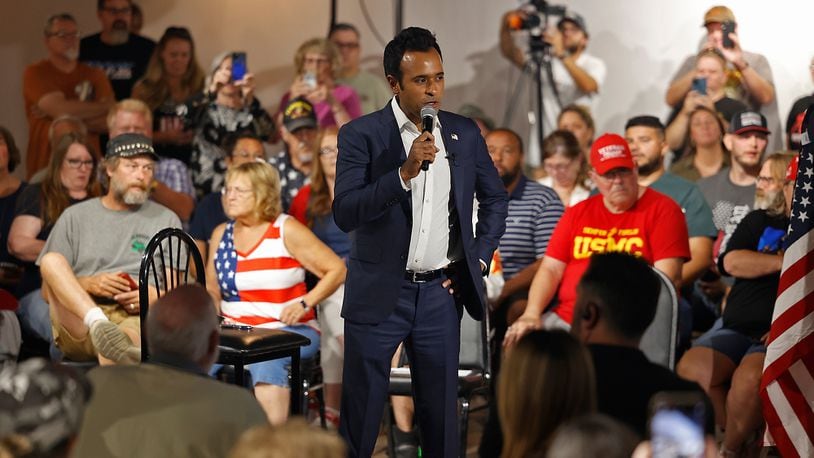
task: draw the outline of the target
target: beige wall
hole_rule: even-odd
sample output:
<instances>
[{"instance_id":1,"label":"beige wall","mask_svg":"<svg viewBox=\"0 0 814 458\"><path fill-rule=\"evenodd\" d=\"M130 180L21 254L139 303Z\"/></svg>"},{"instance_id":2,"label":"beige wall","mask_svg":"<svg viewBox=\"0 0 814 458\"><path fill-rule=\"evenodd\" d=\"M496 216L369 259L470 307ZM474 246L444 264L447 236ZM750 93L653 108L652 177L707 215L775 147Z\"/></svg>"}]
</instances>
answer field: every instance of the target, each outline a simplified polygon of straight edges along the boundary
<instances>
[{"instance_id":1,"label":"beige wall","mask_svg":"<svg viewBox=\"0 0 814 458\"><path fill-rule=\"evenodd\" d=\"M663 99L668 81L683 58L695 49L702 34L700 24L704 10L717 2L705 0L575 0L567 3L585 16L591 36L590 52L606 60L609 72L596 113L599 131L619 131L627 117L639 113L667 114ZM292 79L292 56L298 44L311 37L326 33L329 20L329 0L139 0L146 14L145 35L157 39L168 25L186 25L197 41L199 61L207 69L213 56L222 51L238 49L248 52L249 68L256 74L259 100L273 110ZM446 109L457 110L464 101L476 102L501 125L512 83L519 76L497 52L498 17L519 3L513 0L405 0L405 25L420 25L436 31L444 54L447 83ZM731 3L739 20L743 47L766 55L773 67L782 119L795 98L813 91L808 68L814 46L805 31L814 12L814 2L799 0L778 0L770 5L760 0L740 0ZM84 34L98 31L94 0L0 0L0 101L0 125L8 126L23 149L27 140L27 128L22 105L21 77L24 66L43 57L42 24L49 14L62 10L74 13ZM360 2L366 5L385 41L394 35L393 0L339 0L338 20L355 23L361 30L365 65L379 72L382 46L374 37L361 12ZM525 95L514 109L512 126L522 131L530 101Z\"/></svg>"}]
</instances>

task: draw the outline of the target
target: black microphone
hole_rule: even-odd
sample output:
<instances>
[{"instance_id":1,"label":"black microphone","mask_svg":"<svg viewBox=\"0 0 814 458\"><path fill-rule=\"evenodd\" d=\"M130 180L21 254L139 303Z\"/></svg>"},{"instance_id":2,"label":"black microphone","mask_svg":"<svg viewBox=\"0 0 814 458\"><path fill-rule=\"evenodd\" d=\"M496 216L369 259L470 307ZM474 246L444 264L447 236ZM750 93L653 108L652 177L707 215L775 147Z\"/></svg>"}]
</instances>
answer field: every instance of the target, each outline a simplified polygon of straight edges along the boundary
<instances>
[{"instance_id":1,"label":"black microphone","mask_svg":"<svg viewBox=\"0 0 814 458\"><path fill-rule=\"evenodd\" d=\"M427 105L421 108L420 114L422 121L422 132L428 132L432 133L434 125L434 121L437 111L431 105ZM430 160L423 160L421 166L421 170L426 171L429 169L430 164Z\"/></svg>"}]
</instances>

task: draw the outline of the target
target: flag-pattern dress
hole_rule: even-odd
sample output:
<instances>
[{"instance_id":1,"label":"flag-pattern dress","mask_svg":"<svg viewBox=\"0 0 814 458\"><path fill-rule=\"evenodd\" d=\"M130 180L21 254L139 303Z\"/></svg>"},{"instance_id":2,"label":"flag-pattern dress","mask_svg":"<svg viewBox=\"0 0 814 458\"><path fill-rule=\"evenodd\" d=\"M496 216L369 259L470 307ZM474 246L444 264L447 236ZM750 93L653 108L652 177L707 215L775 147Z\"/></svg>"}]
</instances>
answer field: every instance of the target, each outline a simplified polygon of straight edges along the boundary
<instances>
[{"instance_id":1,"label":"flag-pattern dress","mask_svg":"<svg viewBox=\"0 0 814 458\"><path fill-rule=\"evenodd\" d=\"M284 222L290 215L280 214L267 230L259 242L247 252L238 252L234 246L234 221L228 222L216 251L215 268L221 292L221 312L225 317L238 323L267 328L280 328L287 325L279 320L280 314L285 307L293 303L298 303L306 293L305 276L305 269L287 250L284 243ZM299 323L318 329L313 307L301 317Z\"/></svg>"}]
</instances>

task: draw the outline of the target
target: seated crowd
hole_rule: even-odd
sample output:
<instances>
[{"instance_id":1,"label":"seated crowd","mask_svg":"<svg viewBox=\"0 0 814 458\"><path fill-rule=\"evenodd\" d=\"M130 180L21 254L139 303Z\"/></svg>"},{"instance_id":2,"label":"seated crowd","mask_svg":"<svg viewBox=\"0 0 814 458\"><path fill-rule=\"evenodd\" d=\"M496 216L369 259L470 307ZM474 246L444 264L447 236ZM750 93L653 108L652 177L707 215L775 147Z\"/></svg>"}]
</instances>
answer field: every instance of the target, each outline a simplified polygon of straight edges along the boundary
<instances>
[{"instance_id":1,"label":"seated crowd","mask_svg":"<svg viewBox=\"0 0 814 458\"><path fill-rule=\"evenodd\" d=\"M345 446L335 433L317 431L300 419L288 419L290 358L249 364L247 390L216 382L219 321L296 333L310 338L300 357L320 360L324 385L325 419L330 430L339 427L344 351L342 304L351 237L338 228L332 212L340 127L387 105L393 96L384 78L360 69L359 31L351 24L337 23L326 37L307 40L295 50L294 79L277 106L268 109L255 95L255 76L245 70L245 53L229 51L213 57L208 72L201 68L190 30L170 26L156 43L135 31L137 6L130 0L97 0L101 32L80 39L77 22L70 14L54 14L44 24L46 58L25 68L23 83L29 131L27 151L21 152L9 130L0 129L0 456L117 456L133 454L156 456L345 456ZM796 101L781 132L772 73L766 57L742 50L737 33L721 29L736 20L730 8L715 6L704 14L707 37L699 51L684 61L665 94L672 113L665 119L634 112L617 133L597 134L592 114L607 72L603 60L586 52L589 36L584 18L570 11L543 38L551 45L553 74L542 84L559 88L558 100L546 100L543 142L494 125L478 108L470 107L509 200L506 227L487 280L493 381L487 420L479 450L480 456L630 456L638 442L649 439L648 418L656 392L690 393L703 403L702 444L723 456L757 456L764 426L759 389L797 170L797 155L780 147L800 148L803 115L814 95ZM141 364L141 323L137 279L146 244L158 231L168 227L185 228L193 238L205 262L206 287L182 285L160 297L151 283L146 328L151 364ZM649 360L640 346L656 315L663 287L677 291L678 326L673 365ZM395 455L418 457L421 433L414 431L412 399L393 399ZM511 63L525 67L527 57L512 41L512 23L527 13L513 10L501 19L500 50ZM101 363L84 376L62 365L61 361ZM26 182L13 173L25 161ZM37 410L36 419L18 414Z\"/></svg>"}]
</instances>

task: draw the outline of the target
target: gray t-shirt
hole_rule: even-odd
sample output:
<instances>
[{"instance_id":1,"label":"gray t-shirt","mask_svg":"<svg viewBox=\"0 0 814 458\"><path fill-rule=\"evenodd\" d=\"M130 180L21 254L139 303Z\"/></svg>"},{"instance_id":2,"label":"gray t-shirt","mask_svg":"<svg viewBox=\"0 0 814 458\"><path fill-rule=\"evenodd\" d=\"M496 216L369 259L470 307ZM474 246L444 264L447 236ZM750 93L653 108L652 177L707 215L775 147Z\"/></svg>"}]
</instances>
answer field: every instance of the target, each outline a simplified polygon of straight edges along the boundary
<instances>
[{"instance_id":1,"label":"gray t-shirt","mask_svg":"<svg viewBox=\"0 0 814 458\"><path fill-rule=\"evenodd\" d=\"M697 184L712 210L713 221L718 232L718 236L715 243L713 254L716 260L719 254L725 252L728 241L738 224L753 209L756 185L740 186L731 182L729 175L731 169L727 166L714 175L699 180Z\"/></svg>"},{"instance_id":2,"label":"gray t-shirt","mask_svg":"<svg viewBox=\"0 0 814 458\"><path fill-rule=\"evenodd\" d=\"M103 206L100 198L94 198L67 208L56 222L36 262L38 266L44 253L55 252L62 254L67 260L76 276L89 276L97 273L122 271L127 273L137 281L142 256L150 239L159 231L168 227L181 228L181 223L176 214L160 204L148 201L136 210L114 211Z\"/></svg>"}]
</instances>

